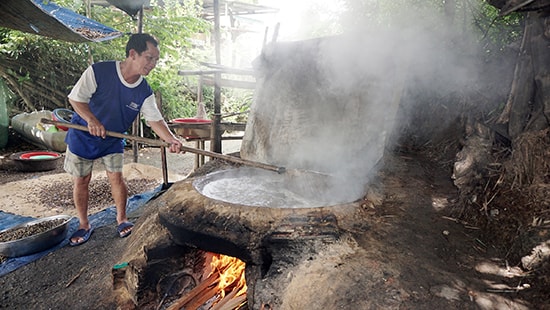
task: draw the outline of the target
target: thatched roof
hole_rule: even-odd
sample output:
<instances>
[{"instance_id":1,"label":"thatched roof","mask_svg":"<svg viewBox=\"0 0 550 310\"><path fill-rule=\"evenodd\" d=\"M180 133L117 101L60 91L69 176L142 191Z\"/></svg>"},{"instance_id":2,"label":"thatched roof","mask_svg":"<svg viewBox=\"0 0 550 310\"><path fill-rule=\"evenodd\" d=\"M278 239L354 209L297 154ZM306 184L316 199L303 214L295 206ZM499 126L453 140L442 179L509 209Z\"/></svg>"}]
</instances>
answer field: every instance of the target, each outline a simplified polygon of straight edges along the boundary
<instances>
[{"instance_id":1,"label":"thatched roof","mask_svg":"<svg viewBox=\"0 0 550 310\"><path fill-rule=\"evenodd\" d=\"M119 37L123 34L118 31L65 8L59 6L52 2L45 0L0 0L0 27L9 28L65 41L73 42L102 41Z\"/></svg>"}]
</instances>

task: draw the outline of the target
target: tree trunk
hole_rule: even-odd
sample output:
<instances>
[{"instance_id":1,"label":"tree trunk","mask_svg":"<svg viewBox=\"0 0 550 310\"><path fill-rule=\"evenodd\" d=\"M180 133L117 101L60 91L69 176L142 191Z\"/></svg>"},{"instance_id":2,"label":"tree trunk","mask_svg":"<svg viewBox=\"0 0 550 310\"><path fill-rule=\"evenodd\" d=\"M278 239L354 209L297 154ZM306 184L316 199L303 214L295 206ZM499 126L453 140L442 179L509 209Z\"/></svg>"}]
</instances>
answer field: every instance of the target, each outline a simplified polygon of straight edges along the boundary
<instances>
[{"instance_id":1,"label":"tree trunk","mask_svg":"<svg viewBox=\"0 0 550 310\"><path fill-rule=\"evenodd\" d=\"M522 133L530 131L537 131L549 127L550 109L550 59L548 56L550 45L550 27L549 18L544 13L536 12L528 12L526 19L524 37L520 51L516 68L516 72L507 104L507 107L499 119L502 121L508 120L508 133L511 139L517 138Z\"/></svg>"}]
</instances>

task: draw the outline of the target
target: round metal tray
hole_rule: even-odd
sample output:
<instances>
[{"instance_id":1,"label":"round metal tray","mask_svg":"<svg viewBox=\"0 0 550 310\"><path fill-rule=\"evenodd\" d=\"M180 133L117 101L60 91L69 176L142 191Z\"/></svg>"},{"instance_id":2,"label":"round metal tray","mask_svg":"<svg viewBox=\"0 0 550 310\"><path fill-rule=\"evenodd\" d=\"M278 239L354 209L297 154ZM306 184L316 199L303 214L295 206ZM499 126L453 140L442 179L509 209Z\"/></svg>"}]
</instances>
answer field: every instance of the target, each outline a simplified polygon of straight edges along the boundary
<instances>
[{"instance_id":1,"label":"round metal tray","mask_svg":"<svg viewBox=\"0 0 550 310\"><path fill-rule=\"evenodd\" d=\"M182 127L175 127L176 134L185 138L198 138L205 139L210 137L210 133L211 129L210 129L212 121L208 119L184 118L176 118L171 121L171 123L175 124L192 125L196 125L197 127L190 128Z\"/></svg>"},{"instance_id":2,"label":"round metal tray","mask_svg":"<svg viewBox=\"0 0 550 310\"><path fill-rule=\"evenodd\" d=\"M60 219L64 219L63 223L47 231L16 240L5 242L0 242L0 255L8 257L15 257L24 256L44 251L58 244L66 238L69 226L69 223L72 217L67 215L57 215L30 221L1 231L0 232L1 233L11 230L14 230L22 227L26 227L53 220Z\"/></svg>"},{"instance_id":3,"label":"round metal tray","mask_svg":"<svg viewBox=\"0 0 550 310\"><path fill-rule=\"evenodd\" d=\"M16 166L20 171L29 172L33 172L54 170L57 166L58 161L63 157L60 153L51 151L26 151L22 152L15 153L10 156L10 159L13 160Z\"/></svg>"}]
</instances>

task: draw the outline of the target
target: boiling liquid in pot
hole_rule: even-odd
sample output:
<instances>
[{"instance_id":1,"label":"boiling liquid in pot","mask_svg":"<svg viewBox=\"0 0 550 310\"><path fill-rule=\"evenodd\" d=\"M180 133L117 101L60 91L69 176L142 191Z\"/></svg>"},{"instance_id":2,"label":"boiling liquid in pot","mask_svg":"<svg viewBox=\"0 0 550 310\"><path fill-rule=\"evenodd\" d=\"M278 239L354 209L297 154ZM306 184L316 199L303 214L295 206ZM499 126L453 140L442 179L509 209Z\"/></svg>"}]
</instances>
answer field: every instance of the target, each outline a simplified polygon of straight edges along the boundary
<instances>
[{"instance_id":1,"label":"boiling liquid in pot","mask_svg":"<svg viewBox=\"0 0 550 310\"><path fill-rule=\"evenodd\" d=\"M327 204L310 197L312 195L302 195L300 189L296 188L295 182L290 182L288 177L271 172L251 173L253 170L245 170L238 173L231 171L211 174L195 183L196 188L201 194L210 198L230 203L237 204L260 207L289 208L303 208L320 207ZM312 188L307 183L299 188Z\"/></svg>"}]
</instances>

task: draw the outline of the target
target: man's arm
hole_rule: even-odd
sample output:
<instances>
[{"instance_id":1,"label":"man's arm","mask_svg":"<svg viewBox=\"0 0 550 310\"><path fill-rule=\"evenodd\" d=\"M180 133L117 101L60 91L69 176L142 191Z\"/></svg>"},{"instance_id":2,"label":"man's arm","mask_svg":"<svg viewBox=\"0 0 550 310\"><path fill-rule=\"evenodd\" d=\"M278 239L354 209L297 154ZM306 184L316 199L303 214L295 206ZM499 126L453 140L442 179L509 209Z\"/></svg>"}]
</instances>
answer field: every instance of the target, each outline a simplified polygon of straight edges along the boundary
<instances>
[{"instance_id":1,"label":"man's arm","mask_svg":"<svg viewBox=\"0 0 550 310\"><path fill-rule=\"evenodd\" d=\"M176 137L169 128L164 120L157 121L148 121L148 124L161 139L170 144L169 152L176 153L181 152L181 148L182 144L181 140Z\"/></svg>"}]
</instances>

